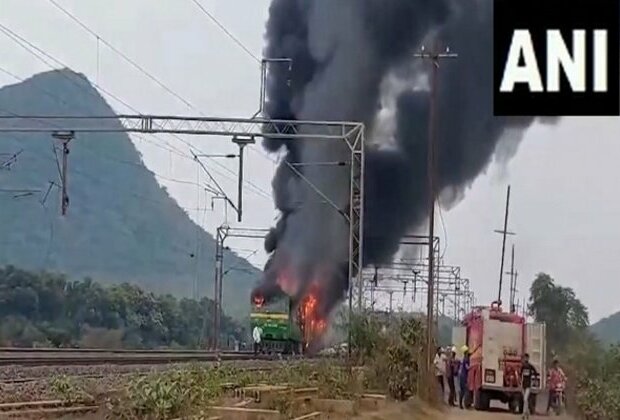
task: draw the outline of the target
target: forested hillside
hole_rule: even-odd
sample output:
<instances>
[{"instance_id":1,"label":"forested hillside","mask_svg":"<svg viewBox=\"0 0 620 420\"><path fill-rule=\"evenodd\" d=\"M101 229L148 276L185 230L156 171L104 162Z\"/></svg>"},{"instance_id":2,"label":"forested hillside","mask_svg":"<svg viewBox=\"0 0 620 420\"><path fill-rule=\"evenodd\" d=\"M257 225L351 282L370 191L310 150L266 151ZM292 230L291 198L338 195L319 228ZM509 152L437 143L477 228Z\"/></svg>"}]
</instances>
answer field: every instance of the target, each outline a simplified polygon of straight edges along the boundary
<instances>
[{"instance_id":1,"label":"forested hillside","mask_svg":"<svg viewBox=\"0 0 620 420\"><path fill-rule=\"evenodd\" d=\"M620 311L610 316L599 321L591 326L591 330L598 339L605 343L612 344L620 344Z\"/></svg>"},{"instance_id":2,"label":"forested hillside","mask_svg":"<svg viewBox=\"0 0 620 420\"><path fill-rule=\"evenodd\" d=\"M179 300L171 296L157 296L132 285L124 284L105 287L92 280L72 281L64 276L45 272L37 273L29 272L9 266L0 269L0 346L88 347L93 348L156 348L165 347L204 348L212 335L212 325L213 301L204 299L200 302L186 298ZM244 339L247 329L225 316L222 320L221 343L229 338ZM207 322L203 322L206 314Z\"/></svg>"},{"instance_id":3,"label":"forested hillside","mask_svg":"<svg viewBox=\"0 0 620 420\"><path fill-rule=\"evenodd\" d=\"M49 133L0 135L0 164L3 157L21 151L13 164L0 170L0 266L10 264L21 268L65 273L75 279L90 277L107 284L130 282L157 293L171 293L177 296L191 296L194 279L199 278L201 292L213 290L214 240L210 235L198 229L196 225L159 184L153 174L143 166L141 156L127 135L120 133L80 134L71 144L70 152L69 193L70 201L69 214L64 218L59 215L59 190L54 185L46 197L49 181L59 184L59 172ZM22 83L0 88L0 115L115 115L113 110L83 76L66 70L38 74ZM249 293L260 272L233 253L226 252L224 265L239 268L227 273L224 294L224 309L230 314L241 315L249 313ZM25 193L9 191L21 189L39 190Z\"/></svg>"}]
</instances>

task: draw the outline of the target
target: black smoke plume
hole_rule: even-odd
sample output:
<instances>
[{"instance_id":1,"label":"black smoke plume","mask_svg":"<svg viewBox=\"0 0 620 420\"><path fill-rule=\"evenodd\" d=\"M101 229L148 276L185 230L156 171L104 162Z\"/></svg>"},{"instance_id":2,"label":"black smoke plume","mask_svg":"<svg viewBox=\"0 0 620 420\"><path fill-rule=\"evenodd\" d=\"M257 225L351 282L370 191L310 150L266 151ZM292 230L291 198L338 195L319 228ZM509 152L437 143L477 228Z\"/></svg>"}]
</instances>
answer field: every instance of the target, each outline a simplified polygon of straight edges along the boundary
<instances>
[{"instance_id":1,"label":"black smoke plume","mask_svg":"<svg viewBox=\"0 0 620 420\"><path fill-rule=\"evenodd\" d=\"M459 54L459 59L441 63L437 99L438 114L437 161L438 184L444 204L451 204L460 198L479 173L490 163L500 140L518 142L534 118L494 118L492 107L493 68L492 0L272 0L267 27L265 56L269 58L289 58L293 60L292 71L286 66L272 65L269 69L266 113L273 119L362 121L366 124L366 144L364 265L387 263L398 250L401 237L427 220L427 143L429 96L427 85L430 63L413 57L422 45L429 47L437 40ZM321 284L323 312L328 314L347 288L348 228L342 216L322 199L283 162L280 166L273 181L276 206L281 210L281 219L265 240L266 251L272 252L262 285L255 291L269 298L281 291L276 283L281 271L296 279L298 287L288 294L300 298L313 281ZM270 151L285 150L288 164L348 160L347 151L335 144L267 139L263 146ZM348 168L305 165L298 170L343 210L348 206Z\"/></svg>"}]
</instances>

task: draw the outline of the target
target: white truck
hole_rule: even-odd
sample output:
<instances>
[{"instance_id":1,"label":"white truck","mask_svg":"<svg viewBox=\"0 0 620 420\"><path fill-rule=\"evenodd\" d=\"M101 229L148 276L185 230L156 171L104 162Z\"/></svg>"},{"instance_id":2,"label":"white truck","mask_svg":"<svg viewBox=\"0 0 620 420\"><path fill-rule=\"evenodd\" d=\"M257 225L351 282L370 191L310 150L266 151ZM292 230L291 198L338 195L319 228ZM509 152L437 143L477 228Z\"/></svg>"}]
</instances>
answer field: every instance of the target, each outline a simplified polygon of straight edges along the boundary
<instances>
[{"instance_id":1,"label":"white truck","mask_svg":"<svg viewBox=\"0 0 620 420\"><path fill-rule=\"evenodd\" d=\"M531 406L535 406L536 395L545 388L546 378L546 332L544 323L527 323L525 318L514 313L503 312L498 304L494 303L489 307L478 307L465 317L461 326L453 327L453 342L459 351L464 343L470 350L470 367L468 378L469 397L466 401L467 406L473 403L476 410L488 410L494 399L508 405L511 412L522 413L524 404L519 374L524 354L529 354L530 362L535 368L539 375L533 378Z\"/></svg>"}]
</instances>

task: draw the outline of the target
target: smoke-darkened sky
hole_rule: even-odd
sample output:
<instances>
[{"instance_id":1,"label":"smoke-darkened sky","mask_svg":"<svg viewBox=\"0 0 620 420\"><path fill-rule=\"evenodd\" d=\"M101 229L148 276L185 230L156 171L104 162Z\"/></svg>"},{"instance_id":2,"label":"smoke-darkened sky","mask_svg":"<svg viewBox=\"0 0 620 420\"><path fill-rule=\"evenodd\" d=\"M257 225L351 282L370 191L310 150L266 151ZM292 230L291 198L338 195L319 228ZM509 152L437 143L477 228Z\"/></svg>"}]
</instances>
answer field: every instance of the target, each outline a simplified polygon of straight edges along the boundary
<instances>
[{"instance_id":1,"label":"smoke-darkened sky","mask_svg":"<svg viewBox=\"0 0 620 420\"><path fill-rule=\"evenodd\" d=\"M424 44L429 49L449 46L468 58L440 64L437 98L438 110L436 174L438 191L449 206L463 196L462 191L489 163L500 140L515 149L534 118L497 118L493 116L492 38L493 16L492 2L465 0L458 3L440 0L340 0L272 0L267 26L265 55L270 58L292 58L292 70L279 64L270 75L267 93L269 117L279 119L361 121L367 126L367 144L393 145L389 150L367 146L365 182L364 265L388 263L398 249L401 237L425 223L428 206L427 165L427 139L430 97L428 89L420 89L419 80L428 74L430 63L421 62L413 56ZM276 248L265 281L274 282L278 272L293 267L294 276L301 284L316 281L311 271L322 265L346 265L348 241L347 225L338 211L316 202L316 194L287 168L289 162L337 161L348 157L335 145L320 145L315 142L286 142L269 140L265 145L268 150L287 149L288 154L273 182L283 219L268 242L269 252L275 242ZM348 200L348 169L309 166L305 173L308 179L344 210ZM345 273L324 282L325 295L332 303L342 296L347 284ZM394 118L383 125L393 127L391 136L373 129L380 111L390 106L385 103L392 103ZM399 84L400 89L395 89L388 83Z\"/></svg>"}]
</instances>

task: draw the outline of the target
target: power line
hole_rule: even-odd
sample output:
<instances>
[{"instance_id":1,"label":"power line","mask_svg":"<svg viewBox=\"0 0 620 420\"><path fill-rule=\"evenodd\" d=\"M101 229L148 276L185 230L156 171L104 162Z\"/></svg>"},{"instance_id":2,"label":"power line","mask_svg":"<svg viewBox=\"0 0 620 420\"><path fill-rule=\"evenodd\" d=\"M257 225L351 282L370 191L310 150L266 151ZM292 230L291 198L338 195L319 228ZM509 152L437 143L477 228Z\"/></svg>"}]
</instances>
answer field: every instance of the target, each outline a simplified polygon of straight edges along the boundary
<instances>
[{"instance_id":1,"label":"power line","mask_svg":"<svg viewBox=\"0 0 620 420\"><path fill-rule=\"evenodd\" d=\"M69 67L37 47L33 44L20 37L9 29L5 27L3 28L9 31L8 32L2 31L13 40L45 64L52 68L54 67L50 63L43 59L31 50L21 43L23 42L35 49L47 57L65 67ZM169 178L159 175L153 171L151 171L143 165L136 163L113 158L104 156L104 158L115 161L119 163L129 164L144 169L158 177L170 180L176 182L186 183L191 184L195 184L190 182ZM50 233L50 241L48 245L48 250L46 254L46 260L48 260L51 249L51 245L53 241L53 223L51 220ZM144 201L156 203L160 203L165 204L161 201L156 201L140 195L133 193L131 195ZM177 149L168 149L164 147L167 150L172 153L175 153L182 157L192 159L185 155ZM110 96L122 103L129 108L132 109L130 105L111 94L106 92ZM181 207L173 199L173 204L179 208L188 211L195 210ZM197 204L197 211L203 210L203 221L206 214L206 208L201 209ZM91 176L87 174L78 170L73 171L87 177ZM10 72L6 71L4 72L19 80L21 79ZM51 94L55 98L66 105L68 105L63 100L59 98L55 95ZM191 145L180 138L178 139L182 141L187 145L191 147ZM97 85L93 83L96 87L105 92L102 88ZM148 141L147 139L140 136L136 136L143 140ZM73 84L75 81L67 77ZM255 188L261 191L259 187L257 187L252 184ZM271 197L266 193L264 194L270 199ZM163 146L152 143L156 146L161 147ZM86 149L93 153L96 153L87 148ZM171 147L168 142L164 142ZM46 206L43 206L46 211L47 212ZM60 73L65 77L64 73ZM206 169L203 165L203 169L207 170ZM228 170L225 166L224 168ZM10 36L10 34L14 36ZM174 247L178 249L178 247ZM185 251L184 249L181 251ZM169 204L171 203L164 203Z\"/></svg>"},{"instance_id":2,"label":"power line","mask_svg":"<svg viewBox=\"0 0 620 420\"><path fill-rule=\"evenodd\" d=\"M147 77L154 82L171 95L183 103L191 109L199 112L192 104L153 75L146 70L140 65L93 30L74 15L54 0L47 0L53 5L81 27L83 29L96 38L97 41L102 43Z\"/></svg>"},{"instance_id":3,"label":"power line","mask_svg":"<svg viewBox=\"0 0 620 420\"><path fill-rule=\"evenodd\" d=\"M175 154L180 157L192 160L191 156L181 151L177 148L173 146L167 141L157 136L153 135L154 138L164 143L167 146L160 145L145 137L136 133L132 133L132 135L141 140L151 144L154 146ZM36 86L36 89L41 91L54 100L65 105L70 109L70 105L62 98L41 86ZM0 71L20 82L25 82L26 80L5 68L0 65ZM69 79L72 83L77 85L73 79ZM13 114L10 112L5 110L6 113ZM50 63L44 62L48 65ZM39 58L41 57L37 56L35 57Z\"/></svg>"},{"instance_id":4,"label":"power line","mask_svg":"<svg viewBox=\"0 0 620 420\"><path fill-rule=\"evenodd\" d=\"M203 13L208 18L220 29L237 45L247 54L257 62L260 64L261 60L254 54L234 35L214 16L206 9L202 6L198 0L191 0Z\"/></svg>"},{"instance_id":5,"label":"power line","mask_svg":"<svg viewBox=\"0 0 620 420\"><path fill-rule=\"evenodd\" d=\"M104 180L106 178L100 178L95 175L84 172L78 169L74 168L72 172L82 176L84 178L95 180L100 183L105 184L116 189L118 188L118 185ZM133 197L143 202L151 203L159 205L170 205L171 203L170 201L155 200L155 199L133 192L124 196L126 197ZM27 150L25 151L39 155L43 159L51 162L55 162L55 159L51 157L48 157L35 150ZM172 203L175 205L182 210L189 212L190 211L195 211L196 208L183 207L176 202L177 201L172 199ZM29 159L26 154L23 158L25 160ZM201 207L200 210L204 210Z\"/></svg>"},{"instance_id":6,"label":"power line","mask_svg":"<svg viewBox=\"0 0 620 420\"><path fill-rule=\"evenodd\" d=\"M13 32L9 30L9 34L14 35L9 37L16 42L23 48L50 67L53 68L53 66L47 60L43 59L28 48L22 43L25 43L47 57L51 59L57 63L59 63L65 67L69 67L63 63L56 59L52 56L46 53L46 52L30 43ZM127 61L131 62L134 66L149 76L148 72L147 72L134 62L125 55L107 43L106 43L112 50L118 53ZM99 86L94 84L100 91L104 92L119 102L131 109L132 107L126 102L122 100L116 96L108 92ZM258 187L251 183L248 183L255 189L263 193L268 200L272 198L266 193ZM52 224L50 234L50 245L53 240L53 226ZM159 82L158 84L170 93L170 89L167 89L166 86ZM175 136L184 143L191 148L191 145L179 137ZM97 38L97 49L100 39L99 35L95 34ZM189 102L183 100L183 102L192 107ZM46 258L47 259L49 255L49 247L48 252ZM124 162L116 160L123 163L132 163L130 162ZM149 79L154 79L154 77L150 76ZM58 6L53 0L52 3ZM218 183L213 179L212 179L214 183ZM62 74L65 78L65 73L61 73ZM182 100L178 95L173 95L178 97ZM207 170L203 165L203 169ZM23 41L18 43L18 40ZM156 78L155 80L157 83L158 81ZM5 34L8 33L4 30ZM71 82L75 83L72 79ZM9 29L6 26L5 29ZM83 23L81 26L84 27ZM173 153L172 151L169 152ZM138 166L140 165L135 165Z\"/></svg>"},{"instance_id":7,"label":"power line","mask_svg":"<svg viewBox=\"0 0 620 420\"><path fill-rule=\"evenodd\" d=\"M105 159L123 164L129 165L143 169L148 172L159 178L178 183L183 183L192 185L196 185L195 183L176 179L164 176L156 172L151 170L142 164L128 161L124 161L99 152L95 152L84 146L84 150L88 151L99 158L103 157ZM70 105L61 98L54 94L42 88L36 87L58 102L66 106ZM0 70L23 82L25 80L7 70L0 68ZM18 115L10 111L3 109L1 110L11 115ZM177 154L182 157L187 157L178 151ZM142 136L136 136L144 140L148 140ZM173 149L165 149L167 150L174 151ZM223 175L222 174L216 171L217 174ZM44 123L51 124L48 121ZM192 158L187 156L188 160ZM56 128L60 128L58 125Z\"/></svg>"},{"instance_id":8,"label":"power line","mask_svg":"<svg viewBox=\"0 0 620 420\"><path fill-rule=\"evenodd\" d=\"M441 226L444 233L444 244L441 255L440 254L440 259L443 259L446 253L448 246L448 236L447 227L444 220L443 213L443 212L440 205L438 206L437 206L440 219Z\"/></svg>"},{"instance_id":9,"label":"power line","mask_svg":"<svg viewBox=\"0 0 620 420\"><path fill-rule=\"evenodd\" d=\"M7 36L36 58L41 61L49 67L55 70L55 67L36 53L33 49L56 63L62 67L69 68L69 66L54 57L5 26L0 23L0 30ZM93 81L92 85L102 92L116 100L135 112L140 113L138 110L117 96L107 91ZM271 200L271 195L248 180L244 180L244 184L251 186L250 190L256 194L261 195L265 198ZM84 83L79 83L73 78L68 77L67 73L61 72L60 74L72 83L79 87L85 86ZM177 135L173 136L190 148L194 147L202 153L202 150L194 146ZM216 161L211 159L216 165L221 167L231 174L235 175L233 171ZM6 71L7 74L14 76L12 73ZM87 91L93 96L95 95L91 91ZM185 157L192 159L190 156ZM20 78L15 76L19 80Z\"/></svg>"},{"instance_id":10,"label":"power line","mask_svg":"<svg viewBox=\"0 0 620 420\"><path fill-rule=\"evenodd\" d=\"M174 91L140 65L102 37L79 19L73 14L59 4L54 0L47 0L80 26L84 30L97 39L97 49L100 41L101 42L142 73L161 87L167 92L177 98L192 110L204 115L201 111L196 108L193 104ZM262 61L250 52L248 48L229 31L210 13L199 3L193 0L197 7L211 19L216 25L238 45L260 63ZM264 157L271 160L265 153L259 153ZM260 189L248 181L247 184ZM266 193L269 197L271 199L270 195Z\"/></svg>"},{"instance_id":11,"label":"power line","mask_svg":"<svg viewBox=\"0 0 620 420\"><path fill-rule=\"evenodd\" d=\"M207 175L211 181L215 184L216 189L218 192L226 201L231 207L237 211L238 211L237 207L235 205L228 197L223 190L219 184L211 174L204 164L200 161L199 157L195 154L194 155L195 160Z\"/></svg>"},{"instance_id":12,"label":"power line","mask_svg":"<svg viewBox=\"0 0 620 420\"><path fill-rule=\"evenodd\" d=\"M255 55L231 32L212 14L201 5L198 0L191 0L217 27L221 30L238 46L252 58L260 64L263 62ZM279 163L270 156L259 149L250 148L253 152L269 160L275 164Z\"/></svg>"},{"instance_id":13,"label":"power line","mask_svg":"<svg viewBox=\"0 0 620 420\"><path fill-rule=\"evenodd\" d=\"M1 23L0 24L0 30L7 36L36 58L54 70L57 70L54 66L34 52L33 50L46 57L61 67L69 69L70 67L50 54L46 52L34 44L19 35L12 30ZM106 90L96 83L90 82L87 87L93 86L103 94L108 96L115 100L134 112L139 112L139 111L117 96ZM64 72L60 72L63 76L75 83L77 82L68 76Z\"/></svg>"},{"instance_id":14,"label":"power line","mask_svg":"<svg viewBox=\"0 0 620 420\"><path fill-rule=\"evenodd\" d=\"M168 240L166 242L167 246L172 250L189 256L192 252L191 246L179 243L174 243ZM51 252L54 234L53 232L54 228L54 219L49 213L48 215L50 226L50 237L49 242L47 247L48 251L46 253L46 262L49 258L49 255ZM144 231L156 236L162 237L164 235L158 230L154 230L152 229L140 228ZM47 215L47 208L42 202L42 206ZM195 209L189 209L178 206L182 209L188 211L192 211ZM78 171L77 173L84 175L84 173Z\"/></svg>"},{"instance_id":15,"label":"power line","mask_svg":"<svg viewBox=\"0 0 620 420\"><path fill-rule=\"evenodd\" d=\"M9 156L6 158L2 158L5 160L0 160L0 169L3 170L10 170L13 164L15 164L17 161L18 156L23 152L23 149L20 149L20 150L14 153L4 154L0 153L0 157L3 156Z\"/></svg>"}]
</instances>

